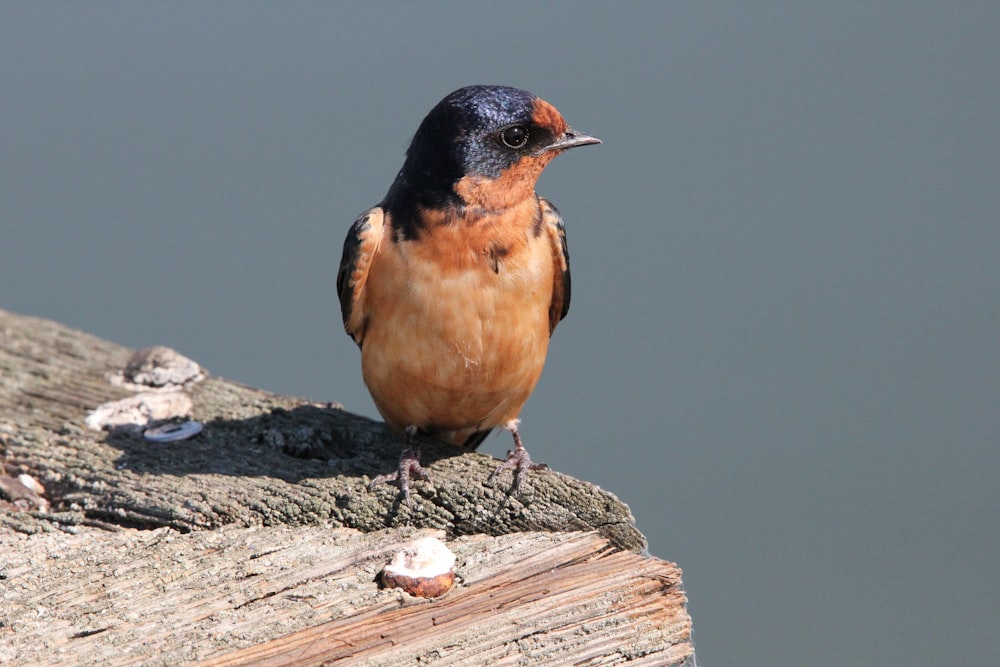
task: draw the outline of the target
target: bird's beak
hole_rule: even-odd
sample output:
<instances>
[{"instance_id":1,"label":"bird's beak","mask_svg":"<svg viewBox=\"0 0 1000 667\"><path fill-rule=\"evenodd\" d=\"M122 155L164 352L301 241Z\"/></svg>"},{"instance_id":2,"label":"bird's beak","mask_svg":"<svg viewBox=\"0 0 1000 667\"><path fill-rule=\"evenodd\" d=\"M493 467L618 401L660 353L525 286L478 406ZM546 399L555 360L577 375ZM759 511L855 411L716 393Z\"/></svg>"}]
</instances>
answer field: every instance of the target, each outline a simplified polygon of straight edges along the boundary
<instances>
[{"instance_id":1,"label":"bird's beak","mask_svg":"<svg viewBox=\"0 0 1000 667\"><path fill-rule=\"evenodd\" d=\"M576 131L571 128L567 128L563 135L553 143L545 147L544 151L554 150L560 151L575 147L593 144L601 144L601 140L593 136Z\"/></svg>"}]
</instances>

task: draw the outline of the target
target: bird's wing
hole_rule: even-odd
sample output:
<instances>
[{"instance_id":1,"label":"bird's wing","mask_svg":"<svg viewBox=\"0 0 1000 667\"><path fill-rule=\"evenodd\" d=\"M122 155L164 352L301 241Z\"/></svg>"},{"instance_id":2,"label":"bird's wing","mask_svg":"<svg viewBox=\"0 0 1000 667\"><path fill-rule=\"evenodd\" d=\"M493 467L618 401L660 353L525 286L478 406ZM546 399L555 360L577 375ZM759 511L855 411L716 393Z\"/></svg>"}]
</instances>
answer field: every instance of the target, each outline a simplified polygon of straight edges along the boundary
<instances>
[{"instance_id":1,"label":"bird's wing","mask_svg":"<svg viewBox=\"0 0 1000 667\"><path fill-rule=\"evenodd\" d=\"M374 207L363 214L354 222L345 240L342 257L337 278L337 286L345 330L360 347L363 341L367 319L366 293L365 288L372 261L379 247L383 231L384 213L382 208Z\"/></svg>"},{"instance_id":2,"label":"bird's wing","mask_svg":"<svg viewBox=\"0 0 1000 667\"><path fill-rule=\"evenodd\" d=\"M550 335L569 311L571 292L571 280L569 256L564 223L561 215L552 203L541 197L540 202L543 219L543 226L550 241L553 254L554 265L553 288L549 312L550 330Z\"/></svg>"}]
</instances>

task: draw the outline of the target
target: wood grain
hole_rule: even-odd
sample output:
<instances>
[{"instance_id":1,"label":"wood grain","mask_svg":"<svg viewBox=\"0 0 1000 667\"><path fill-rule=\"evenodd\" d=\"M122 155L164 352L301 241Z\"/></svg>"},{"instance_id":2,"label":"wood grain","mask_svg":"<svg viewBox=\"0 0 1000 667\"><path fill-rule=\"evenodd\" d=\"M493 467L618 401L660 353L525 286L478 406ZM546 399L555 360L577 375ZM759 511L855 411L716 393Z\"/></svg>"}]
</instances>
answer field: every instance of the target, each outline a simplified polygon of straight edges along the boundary
<instances>
[{"instance_id":1,"label":"wood grain","mask_svg":"<svg viewBox=\"0 0 1000 667\"><path fill-rule=\"evenodd\" d=\"M206 429L192 440L155 445L128 431L94 432L83 424L89 409L132 393L107 381L127 364L132 351L52 322L0 312L0 476L9 481L28 474L44 486L41 499L0 485L0 664L35 665L217 665L412 664L693 665L691 624L677 566L639 553L645 543L627 507L609 492L557 473L532 475L528 493L515 499L484 481L497 462L479 453L451 457L427 444L434 485L417 485L415 508L400 506L392 487L367 491L369 477L396 464L398 444L381 425L333 406L272 394L213 377L189 388L195 416ZM428 532L441 536L457 556L458 585L442 598L425 602L377 585L378 571L403 544Z\"/></svg>"},{"instance_id":2,"label":"wood grain","mask_svg":"<svg viewBox=\"0 0 1000 667\"><path fill-rule=\"evenodd\" d=\"M348 529L270 527L228 528L182 535L170 530L109 532L84 528L81 534L49 533L32 537L0 532L2 610L0 614L0 661L4 664L92 665L176 664L202 660L204 665L413 664L418 659L452 665L513 664L679 664L692 653L689 621L677 566L658 559L613 549L595 533L525 533L498 537L468 536L448 542L457 557L458 585L440 600L422 601L395 590L381 590L376 581L379 570L404 543L429 532L404 529L365 534Z\"/></svg>"}]
</instances>

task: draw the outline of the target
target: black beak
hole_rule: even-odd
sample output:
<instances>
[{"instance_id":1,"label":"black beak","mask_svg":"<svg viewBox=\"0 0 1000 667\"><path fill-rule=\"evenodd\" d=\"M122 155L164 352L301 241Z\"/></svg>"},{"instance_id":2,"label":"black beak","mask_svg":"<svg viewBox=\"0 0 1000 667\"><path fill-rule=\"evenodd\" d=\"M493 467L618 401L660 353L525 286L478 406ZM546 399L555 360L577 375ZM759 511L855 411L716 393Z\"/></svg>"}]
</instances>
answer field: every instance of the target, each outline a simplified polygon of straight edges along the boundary
<instances>
[{"instance_id":1,"label":"black beak","mask_svg":"<svg viewBox=\"0 0 1000 667\"><path fill-rule=\"evenodd\" d=\"M601 144L601 140L593 136L578 132L571 128L567 128L563 135L552 143L545 147L544 151L554 150L560 151L575 147L593 144Z\"/></svg>"}]
</instances>

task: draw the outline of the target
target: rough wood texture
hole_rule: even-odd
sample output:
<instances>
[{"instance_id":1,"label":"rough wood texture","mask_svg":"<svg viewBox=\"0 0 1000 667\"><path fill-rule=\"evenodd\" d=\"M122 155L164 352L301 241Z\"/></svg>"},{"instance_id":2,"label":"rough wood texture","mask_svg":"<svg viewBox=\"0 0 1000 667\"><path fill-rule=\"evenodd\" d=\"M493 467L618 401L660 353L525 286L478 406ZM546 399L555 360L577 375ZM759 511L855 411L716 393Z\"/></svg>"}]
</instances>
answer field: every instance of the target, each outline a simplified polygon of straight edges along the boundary
<instances>
[{"instance_id":1,"label":"rough wood texture","mask_svg":"<svg viewBox=\"0 0 1000 667\"><path fill-rule=\"evenodd\" d=\"M134 393L107 380L129 360L132 351L45 320L0 313L0 664L175 664L203 659L209 664L486 664L692 664L693 652L679 569L671 563L635 553L645 546L626 505L594 486L556 473L532 474L524 497L508 497L509 477L494 486L484 481L497 462L482 454L458 455L428 442L424 451L435 485L416 484L413 510L399 503L395 487L365 488L370 476L394 467L400 446L376 423L330 406L274 395L212 377L189 388L194 416L206 429L192 440L156 445L127 429L96 433L83 425L88 409ZM458 556L459 585L442 599L426 602L377 588L375 575L401 543L428 529L440 529ZM46 487L36 495L19 474L31 475Z\"/></svg>"},{"instance_id":2,"label":"rough wood texture","mask_svg":"<svg viewBox=\"0 0 1000 667\"><path fill-rule=\"evenodd\" d=\"M520 496L509 497L511 474L486 482L498 461L484 454L458 453L454 447L428 442L422 448L434 485L415 482L413 509L399 502L395 486L382 485L369 492L366 487L372 476L395 469L402 446L378 423L334 407L276 395L213 377L192 386L193 417L206 425L195 439L167 444L153 444L130 432L97 433L84 426L85 415L100 404L131 395L132 391L113 386L107 379L124 368L133 351L46 320L0 312L0 452L7 460L7 470L33 474L49 491L52 508L45 516L0 516L0 521L20 530L43 530L51 520L71 524L95 522L142 528L170 527L183 531L227 525L338 525L368 531L401 525L440 528L451 534L498 534L534 530L548 531L597 530L622 549L641 550L646 545L627 506L595 485L553 472L532 473Z\"/></svg>"},{"instance_id":3,"label":"rough wood texture","mask_svg":"<svg viewBox=\"0 0 1000 667\"><path fill-rule=\"evenodd\" d=\"M425 664L460 665L507 664L668 665L681 664L693 653L679 570L671 563L609 548L606 540L593 533L526 533L499 537L467 536L448 543L457 556L458 585L440 600L422 601L395 590L380 590L374 580L391 553L417 533L403 528L364 535L354 530L310 527L227 528L182 535L168 529L103 533L88 528L75 536L53 533L29 537L9 532L0 536L0 548L12 549L4 569L0 664L174 665L203 659L206 665L314 665L335 663L373 665Z\"/></svg>"}]
</instances>

